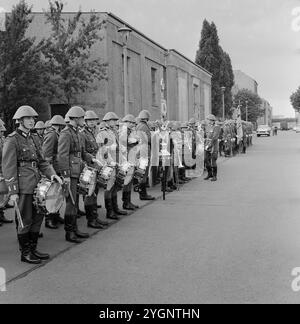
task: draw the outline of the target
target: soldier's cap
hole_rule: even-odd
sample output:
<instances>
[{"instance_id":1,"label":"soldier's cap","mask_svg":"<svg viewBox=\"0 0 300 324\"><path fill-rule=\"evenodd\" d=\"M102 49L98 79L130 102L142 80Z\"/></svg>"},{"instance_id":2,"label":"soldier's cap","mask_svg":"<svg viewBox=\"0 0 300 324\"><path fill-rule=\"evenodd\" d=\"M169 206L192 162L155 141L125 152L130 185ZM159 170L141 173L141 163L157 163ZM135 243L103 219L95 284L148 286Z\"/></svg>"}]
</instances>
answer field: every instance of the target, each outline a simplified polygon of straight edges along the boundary
<instances>
[{"instance_id":1,"label":"soldier's cap","mask_svg":"<svg viewBox=\"0 0 300 324\"><path fill-rule=\"evenodd\" d=\"M44 122L42 121L38 121L35 125L34 129L41 130L41 129L45 129L46 128Z\"/></svg>"},{"instance_id":2,"label":"soldier's cap","mask_svg":"<svg viewBox=\"0 0 300 324\"><path fill-rule=\"evenodd\" d=\"M125 116L122 120L124 122L128 122L133 123L135 124L136 122L135 117L131 114L129 114Z\"/></svg>"},{"instance_id":3,"label":"soldier's cap","mask_svg":"<svg viewBox=\"0 0 300 324\"><path fill-rule=\"evenodd\" d=\"M210 121L216 121L216 117L212 114L211 114L209 115L208 115L206 119Z\"/></svg>"},{"instance_id":4,"label":"soldier's cap","mask_svg":"<svg viewBox=\"0 0 300 324\"><path fill-rule=\"evenodd\" d=\"M49 121L48 119L45 123L45 128L47 128L51 127L50 119Z\"/></svg>"},{"instance_id":5,"label":"soldier's cap","mask_svg":"<svg viewBox=\"0 0 300 324\"><path fill-rule=\"evenodd\" d=\"M103 121L117 120L115 121L119 120L119 118L116 113L112 112L109 112L104 116Z\"/></svg>"},{"instance_id":6,"label":"soldier's cap","mask_svg":"<svg viewBox=\"0 0 300 324\"><path fill-rule=\"evenodd\" d=\"M188 123L190 124L188 125L195 125L196 123L196 119L194 117L190 119Z\"/></svg>"},{"instance_id":7,"label":"soldier's cap","mask_svg":"<svg viewBox=\"0 0 300 324\"><path fill-rule=\"evenodd\" d=\"M181 128L188 128L188 123L186 122L182 122L181 124Z\"/></svg>"},{"instance_id":8,"label":"soldier's cap","mask_svg":"<svg viewBox=\"0 0 300 324\"><path fill-rule=\"evenodd\" d=\"M99 118L96 113L92 110L90 110L86 111L86 113L84 119L87 120L99 120Z\"/></svg>"},{"instance_id":9,"label":"soldier's cap","mask_svg":"<svg viewBox=\"0 0 300 324\"><path fill-rule=\"evenodd\" d=\"M36 111L30 106L23 106L19 107L13 117L13 120L18 120L25 117L38 117L38 115Z\"/></svg>"},{"instance_id":10,"label":"soldier's cap","mask_svg":"<svg viewBox=\"0 0 300 324\"><path fill-rule=\"evenodd\" d=\"M61 115L55 115L55 117L54 115L50 121L50 124L53 125L65 126L66 124L65 120L64 119Z\"/></svg>"},{"instance_id":11,"label":"soldier's cap","mask_svg":"<svg viewBox=\"0 0 300 324\"><path fill-rule=\"evenodd\" d=\"M151 115L149 111L147 110L142 110L139 114L138 118L142 120L145 119L150 119Z\"/></svg>"},{"instance_id":12,"label":"soldier's cap","mask_svg":"<svg viewBox=\"0 0 300 324\"><path fill-rule=\"evenodd\" d=\"M78 106L74 106L72 107L71 107L69 111L67 113L68 117L71 118L83 118L85 116L85 112L84 109Z\"/></svg>"},{"instance_id":13,"label":"soldier's cap","mask_svg":"<svg viewBox=\"0 0 300 324\"><path fill-rule=\"evenodd\" d=\"M99 126L99 129L103 129L107 128L107 123L104 121L102 121Z\"/></svg>"}]
</instances>

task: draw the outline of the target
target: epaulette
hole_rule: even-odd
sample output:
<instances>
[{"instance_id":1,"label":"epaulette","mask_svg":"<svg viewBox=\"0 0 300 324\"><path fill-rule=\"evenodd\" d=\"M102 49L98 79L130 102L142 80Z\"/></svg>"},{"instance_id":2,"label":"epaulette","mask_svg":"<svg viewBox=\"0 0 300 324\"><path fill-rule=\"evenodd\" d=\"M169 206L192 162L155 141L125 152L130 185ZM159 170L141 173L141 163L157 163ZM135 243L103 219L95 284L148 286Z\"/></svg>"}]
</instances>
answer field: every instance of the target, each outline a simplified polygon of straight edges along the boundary
<instances>
[{"instance_id":1,"label":"epaulette","mask_svg":"<svg viewBox=\"0 0 300 324\"><path fill-rule=\"evenodd\" d=\"M15 130L14 132L8 135L7 137L12 137L16 135L17 133Z\"/></svg>"}]
</instances>

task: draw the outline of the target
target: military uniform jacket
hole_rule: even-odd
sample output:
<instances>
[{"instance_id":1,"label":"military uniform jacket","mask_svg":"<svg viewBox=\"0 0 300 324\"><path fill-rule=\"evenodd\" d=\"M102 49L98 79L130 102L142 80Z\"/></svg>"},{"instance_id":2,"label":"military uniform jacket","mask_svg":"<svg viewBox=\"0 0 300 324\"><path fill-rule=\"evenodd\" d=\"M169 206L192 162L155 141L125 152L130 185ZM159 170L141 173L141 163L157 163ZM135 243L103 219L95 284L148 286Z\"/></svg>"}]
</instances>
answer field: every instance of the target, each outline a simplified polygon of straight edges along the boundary
<instances>
[{"instance_id":1,"label":"military uniform jacket","mask_svg":"<svg viewBox=\"0 0 300 324\"><path fill-rule=\"evenodd\" d=\"M49 131L46 133L42 146L42 150L45 158L54 168L57 173L58 171L58 164L57 160L58 144L59 134L52 126Z\"/></svg>"},{"instance_id":2,"label":"military uniform jacket","mask_svg":"<svg viewBox=\"0 0 300 324\"><path fill-rule=\"evenodd\" d=\"M58 141L58 152L57 156L58 168L60 175L64 177L79 178L84 166L83 160L89 164L93 163L92 162L93 156L86 152L82 138L79 133L79 130L71 125L67 125L60 134Z\"/></svg>"},{"instance_id":3,"label":"military uniform jacket","mask_svg":"<svg viewBox=\"0 0 300 324\"><path fill-rule=\"evenodd\" d=\"M151 146L151 131L149 125L148 126L147 122L141 121L138 125L136 130L137 130L138 133L142 140L142 143L145 144L147 143L150 148Z\"/></svg>"},{"instance_id":4,"label":"military uniform jacket","mask_svg":"<svg viewBox=\"0 0 300 324\"><path fill-rule=\"evenodd\" d=\"M2 158L2 165L3 175L7 183L10 194L33 194L35 188L40 180L40 172L49 178L56 174L53 168L45 159L41 151L38 143L36 137L25 133L18 129L7 137L4 144Z\"/></svg>"},{"instance_id":5,"label":"military uniform jacket","mask_svg":"<svg viewBox=\"0 0 300 324\"><path fill-rule=\"evenodd\" d=\"M205 149L205 150L210 152L213 153L218 153L219 149L219 142L218 142L220 134L220 126L216 125L212 126L207 126L206 130Z\"/></svg>"},{"instance_id":6,"label":"military uniform jacket","mask_svg":"<svg viewBox=\"0 0 300 324\"><path fill-rule=\"evenodd\" d=\"M96 141L100 148L100 156L104 158L108 164L111 162L119 163L119 136L117 132L118 131L108 127L100 130L100 132L98 133Z\"/></svg>"},{"instance_id":7,"label":"military uniform jacket","mask_svg":"<svg viewBox=\"0 0 300 324\"><path fill-rule=\"evenodd\" d=\"M94 156L95 157L98 152L98 145L93 130L87 127L84 127L84 128L80 130L80 133L84 142L86 152Z\"/></svg>"}]
</instances>

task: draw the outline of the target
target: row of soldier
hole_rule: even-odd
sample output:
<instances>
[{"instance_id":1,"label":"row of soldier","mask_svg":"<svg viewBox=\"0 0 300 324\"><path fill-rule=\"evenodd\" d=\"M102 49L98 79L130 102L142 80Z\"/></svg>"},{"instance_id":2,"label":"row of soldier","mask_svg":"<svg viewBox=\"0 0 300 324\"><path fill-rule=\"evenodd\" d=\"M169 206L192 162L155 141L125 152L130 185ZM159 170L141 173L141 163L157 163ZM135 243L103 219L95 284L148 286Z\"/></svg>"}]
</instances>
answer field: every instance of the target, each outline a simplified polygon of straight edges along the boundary
<instances>
[{"instance_id":1,"label":"row of soldier","mask_svg":"<svg viewBox=\"0 0 300 324\"><path fill-rule=\"evenodd\" d=\"M44 216L46 216L46 227L53 229L58 228L58 224L64 224L66 240L73 243L79 243L88 238L89 234L79 231L77 224L79 208L78 184L84 164L97 168L102 157L109 160L116 165L120 164L120 153L125 145L129 150L125 152L127 159L129 151L143 141L146 148L146 156L148 160L144 173L137 186L140 200L155 200L147 192L150 166L152 171L154 183L162 182L162 190L170 191L178 189L178 185L190 180L186 175L186 170L194 168L185 164L177 146L183 146L184 139L180 140L173 138L168 150L173 159L171 164L164 169L166 176L165 181L169 188L163 187L162 167L161 160L157 165L150 162L150 158L153 144L153 132L179 132L183 134L186 130L195 131L201 129L205 140L205 164L207 172L206 180L217 181L217 163L220 147L228 156L228 145L226 146L230 134L230 151L234 153L234 142L237 137L236 124L229 122L219 126L214 115L209 115L204 123L200 123L192 118L189 123L169 122L150 122L150 113L144 109L137 118L131 115L125 116L121 121L125 128L121 127L119 117L111 111L105 115L101 124L95 112L91 111L86 112L80 107L72 107L64 118L58 115L54 116L45 126L42 122L36 122L38 115L31 106L22 106L17 111L13 118L18 126L15 132L8 135L5 141L3 136L4 124L0 123L2 163L2 174L9 191L9 198L19 212L21 218L16 217L17 234L21 255L21 261L29 263L38 264L50 257L48 253L42 253L37 250L37 244ZM37 209L34 203L34 191L42 175L58 183L67 185L65 217L61 218L59 213L44 213ZM126 210L134 210L139 207L134 205L131 198L134 182L134 177L122 190L123 211L118 206L118 193L120 189L116 184L104 192L104 197L107 219L117 220L122 216L127 214ZM83 197L88 228L104 229L108 227L108 221L101 220L98 214L97 196L100 190L96 187L94 195ZM3 208L0 212L0 223L12 222L5 218ZM126 131L126 143L122 143L121 131ZM137 136L137 132L145 134L142 141L141 136ZM194 138L191 150L195 153ZM246 138L240 143L246 143ZM20 230L20 221L23 225Z\"/></svg>"}]
</instances>

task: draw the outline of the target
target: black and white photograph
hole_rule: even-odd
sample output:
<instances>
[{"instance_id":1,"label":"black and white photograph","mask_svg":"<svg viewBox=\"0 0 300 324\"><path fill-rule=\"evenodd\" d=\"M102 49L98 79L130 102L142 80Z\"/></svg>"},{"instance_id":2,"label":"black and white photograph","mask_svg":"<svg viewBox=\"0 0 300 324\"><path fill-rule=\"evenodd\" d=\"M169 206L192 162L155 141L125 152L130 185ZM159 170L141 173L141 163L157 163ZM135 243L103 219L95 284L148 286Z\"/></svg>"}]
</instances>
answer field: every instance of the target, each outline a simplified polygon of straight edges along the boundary
<instances>
[{"instance_id":1,"label":"black and white photograph","mask_svg":"<svg viewBox=\"0 0 300 324\"><path fill-rule=\"evenodd\" d=\"M203 317L199 306L205 304L300 304L300 0L40 0L0 0L0 304L50 304L95 305L86 315L99 320L120 320L124 323L145 320L198 320ZM72 316L76 319L76 308Z\"/></svg>"}]
</instances>

